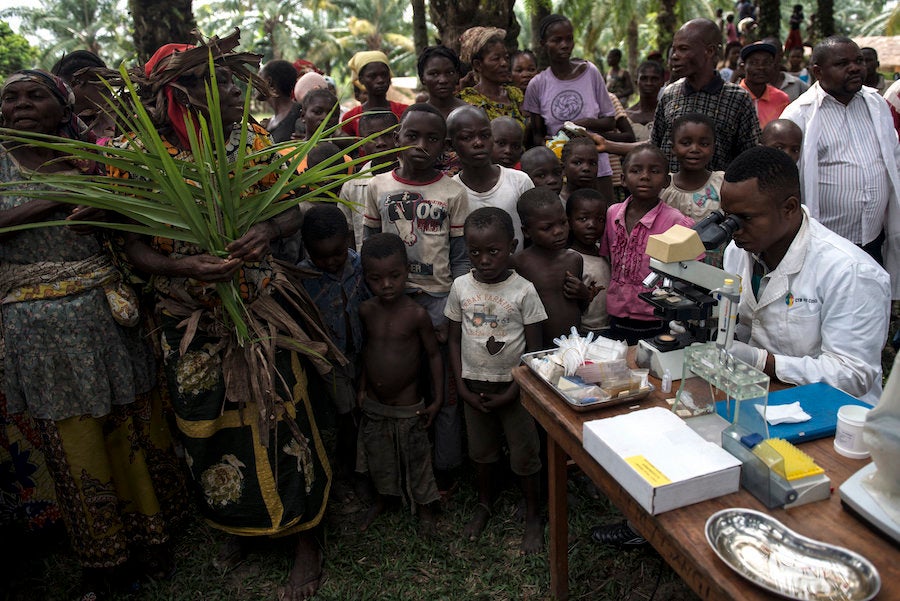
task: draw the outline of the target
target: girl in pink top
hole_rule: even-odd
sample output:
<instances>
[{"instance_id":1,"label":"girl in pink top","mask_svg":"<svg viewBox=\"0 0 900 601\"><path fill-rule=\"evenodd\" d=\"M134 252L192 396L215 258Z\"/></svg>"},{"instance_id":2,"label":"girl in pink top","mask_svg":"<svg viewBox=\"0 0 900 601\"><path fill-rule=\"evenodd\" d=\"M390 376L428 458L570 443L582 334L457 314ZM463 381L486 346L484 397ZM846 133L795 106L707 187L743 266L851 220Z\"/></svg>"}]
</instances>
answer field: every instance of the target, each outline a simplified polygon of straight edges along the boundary
<instances>
[{"instance_id":1,"label":"girl in pink top","mask_svg":"<svg viewBox=\"0 0 900 601\"><path fill-rule=\"evenodd\" d=\"M690 228L695 222L659 200L660 192L669 185L668 160L658 148L650 144L643 144L630 151L623 163L625 185L632 194L625 202L613 205L608 209L605 231L601 241L600 254L610 260L611 278L607 296L607 310L610 320L610 337L626 340L629 345L636 344L637 340L654 336L664 331L666 324L653 316L653 307L638 298L638 294L647 290L642 283L650 271L646 245L650 235L664 232L677 223Z\"/></svg>"}]
</instances>

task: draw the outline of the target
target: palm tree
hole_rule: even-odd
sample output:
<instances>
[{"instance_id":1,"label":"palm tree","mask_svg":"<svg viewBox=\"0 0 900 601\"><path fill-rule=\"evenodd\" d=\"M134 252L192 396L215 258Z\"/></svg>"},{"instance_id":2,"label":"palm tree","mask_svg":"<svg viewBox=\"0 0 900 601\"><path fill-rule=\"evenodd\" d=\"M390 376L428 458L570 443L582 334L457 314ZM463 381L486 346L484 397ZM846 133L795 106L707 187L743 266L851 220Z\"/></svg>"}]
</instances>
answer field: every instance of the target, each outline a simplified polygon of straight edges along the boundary
<instances>
[{"instance_id":1,"label":"palm tree","mask_svg":"<svg viewBox=\"0 0 900 601\"><path fill-rule=\"evenodd\" d=\"M192 11L192 0L128 0L128 6L133 18L134 28L134 46L141 61L148 59L161 46L168 43L191 43L195 41L191 31L197 26Z\"/></svg>"},{"instance_id":2,"label":"palm tree","mask_svg":"<svg viewBox=\"0 0 900 601\"><path fill-rule=\"evenodd\" d=\"M119 18L121 11L116 0L40 0L35 4L10 8L0 12L0 18L17 17L21 23L21 33L33 35L47 42L40 50L39 63L47 69L65 53L80 49L88 50L103 57L113 65L134 54L134 46L128 38L131 23Z\"/></svg>"},{"instance_id":3,"label":"palm tree","mask_svg":"<svg viewBox=\"0 0 900 601\"><path fill-rule=\"evenodd\" d=\"M30 67L38 51L30 45L26 38L13 32L9 25L5 22L0 21L0 84L4 80L5 76L18 70Z\"/></svg>"},{"instance_id":4,"label":"palm tree","mask_svg":"<svg viewBox=\"0 0 900 601\"><path fill-rule=\"evenodd\" d=\"M513 9L516 0L430 0L430 12L432 21L438 31L438 37L444 45L458 51L460 46L459 38L466 29L477 25L499 27L507 31L506 43L509 48L517 48L517 40L520 28Z\"/></svg>"}]
</instances>

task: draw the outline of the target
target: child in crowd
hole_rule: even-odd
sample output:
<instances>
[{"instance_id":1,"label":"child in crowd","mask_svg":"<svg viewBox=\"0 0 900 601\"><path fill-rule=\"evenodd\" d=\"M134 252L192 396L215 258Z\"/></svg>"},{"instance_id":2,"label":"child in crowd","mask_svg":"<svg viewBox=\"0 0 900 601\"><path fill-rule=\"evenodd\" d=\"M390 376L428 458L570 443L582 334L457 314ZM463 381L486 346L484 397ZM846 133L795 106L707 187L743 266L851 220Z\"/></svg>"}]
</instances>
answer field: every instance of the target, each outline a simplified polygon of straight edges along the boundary
<instances>
[{"instance_id":1,"label":"child in crowd","mask_svg":"<svg viewBox=\"0 0 900 601\"><path fill-rule=\"evenodd\" d=\"M622 59L622 52L617 48L613 48L608 53L606 58L609 70L606 76L606 83L608 92L616 96L622 104L626 104L629 98L634 92L634 85L628 70L620 67Z\"/></svg>"},{"instance_id":2,"label":"child in crowd","mask_svg":"<svg viewBox=\"0 0 900 601\"><path fill-rule=\"evenodd\" d=\"M363 240L363 218L368 185L373 175L392 171L397 166L396 154L390 154L376 159L363 165L361 171L365 172L375 166L375 170L342 184L339 198L347 203L339 205L351 227L352 242L351 247L360 250ZM358 130L361 138L366 138L377 133L382 132L361 147L365 156L398 148L394 129L399 122L397 116L388 111L365 113L360 117Z\"/></svg>"},{"instance_id":3,"label":"child in crowd","mask_svg":"<svg viewBox=\"0 0 900 601\"><path fill-rule=\"evenodd\" d=\"M490 123L493 139L492 161L504 167L511 169L520 169L519 162L524 149L524 130L520 122L510 117L503 116L494 118Z\"/></svg>"},{"instance_id":4,"label":"child in crowd","mask_svg":"<svg viewBox=\"0 0 900 601\"><path fill-rule=\"evenodd\" d=\"M672 151L679 164L679 171L670 174L671 182L660 194L661 200L698 222L720 206L720 191L724 176L724 171L709 171L708 166L715 149L715 123L709 116L699 113L688 113L675 119L671 131Z\"/></svg>"},{"instance_id":5,"label":"child in crowd","mask_svg":"<svg viewBox=\"0 0 900 601\"><path fill-rule=\"evenodd\" d=\"M609 96L614 106L615 112L615 127L611 130L601 133L606 139L628 143L632 143L637 140L630 120L622 104L616 96L610 92ZM613 196L609 202L623 202L627 197L628 193L623 182L623 175L620 156L613 154L608 154L612 172Z\"/></svg>"},{"instance_id":6,"label":"child in crowd","mask_svg":"<svg viewBox=\"0 0 900 601\"><path fill-rule=\"evenodd\" d=\"M561 193L563 185L563 171L562 164L554 152L542 144L524 152L521 158L521 170L527 174L532 181L535 187L546 186L558 195Z\"/></svg>"},{"instance_id":7,"label":"child in crowd","mask_svg":"<svg viewBox=\"0 0 900 601\"><path fill-rule=\"evenodd\" d=\"M511 68L512 84L518 88L524 93L528 84L537 73L537 62L534 53L526 49L524 50L517 50L510 55L510 64Z\"/></svg>"},{"instance_id":8,"label":"child in crowd","mask_svg":"<svg viewBox=\"0 0 900 601\"><path fill-rule=\"evenodd\" d=\"M521 231L521 225L515 205L522 193L534 187L530 179L525 173L492 163L492 133L494 124L499 118L489 121L485 112L478 107L466 106L453 111L448 120L448 142L458 156L463 169L453 179L463 185L467 192L470 211L487 206L497 207L509 213L514 222L514 236L517 242L517 249L522 248L524 240ZM510 120L513 127L521 133L522 129L518 122L510 118L505 118Z\"/></svg>"},{"instance_id":9,"label":"child in crowd","mask_svg":"<svg viewBox=\"0 0 900 601\"><path fill-rule=\"evenodd\" d=\"M392 73L389 64L388 57L381 51L373 50L358 52L353 55L348 65L353 74L354 84L357 88L361 86L366 91L366 99L362 100L360 105L349 110L344 116L343 130L349 135L359 137L359 121L356 117L365 112L374 111L391 111L400 119L407 105L387 100L387 94L391 84Z\"/></svg>"},{"instance_id":10,"label":"child in crowd","mask_svg":"<svg viewBox=\"0 0 900 601\"><path fill-rule=\"evenodd\" d=\"M519 386L513 381L511 369L520 363L521 354L541 349L541 322L548 318L534 285L511 269L511 257L516 248L512 219L506 211L495 207L483 207L471 212L465 223L465 238L473 270L455 280L452 286L445 312L450 321L450 363L459 396L464 400L469 456L477 465L478 501L474 515L463 531L463 537L475 541L484 530L491 515L497 463L503 455L503 436L507 441L511 469L520 479L525 498L525 531L521 547L524 553L537 553L543 548L543 529L539 511L540 471L539 440L534 421L519 401Z\"/></svg>"},{"instance_id":11,"label":"child in crowd","mask_svg":"<svg viewBox=\"0 0 900 601\"><path fill-rule=\"evenodd\" d=\"M639 100L626 111L631 122L637 141L644 141L649 139L649 127L653 122L660 92L665 81L665 75L663 67L659 62L648 60L639 65L637 73L637 84ZM642 124L643 128L634 126Z\"/></svg>"},{"instance_id":12,"label":"child in crowd","mask_svg":"<svg viewBox=\"0 0 900 601\"><path fill-rule=\"evenodd\" d=\"M792 12L789 19L789 33L785 42L784 50L788 52L797 46L802 49L803 45L802 37L800 31L801 26L805 23L805 18L803 12L803 7L800 3L792 6Z\"/></svg>"},{"instance_id":13,"label":"child in crowd","mask_svg":"<svg viewBox=\"0 0 900 601\"><path fill-rule=\"evenodd\" d=\"M608 316L606 310L606 291L610 282L610 269L608 260L599 254L599 242L604 233L608 204L598 191L590 189L579 189L571 195L566 205L566 211L570 228L569 247L579 253L583 260L583 280L590 292L592 299L582 315L582 331L598 332L608 327Z\"/></svg>"},{"instance_id":14,"label":"child in crowd","mask_svg":"<svg viewBox=\"0 0 900 601\"><path fill-rule=\"evenodd\" d=\"M322 122L327 118L328 122L325 127L326 129L337 125L339 121L338 100L336 96L326 88L316 88L307 93L302 102L302 115L304 135L303 139L309 139L317 130Z\"/></svg>"},{"instance_id":15,"label":"child in crowd","mask_svg":"<svg viewBox=\"0 0 900 601\"><path fill-rule=\"evenodd\" d=\"M808 69L804 65L804 46L794 46L788 53L788 72L806 83L810 83L810 78Z\"/></svg>"},{"instance_id":16,"label":"child in crowd","mask_svg":"<svg viewBox=\"0 0 900 601\"><path fill-rule=\"evenodd\" d=\"M641 282L649 275L649 256L645 253L648 236L666 231L676 223L690 228L695 222L660 200L659 196L669 183L668 161L661 150L651 144L643 144L631 151L624 159L625 183L632 194L627 201L611 206L608 211L604 235L601 241L600 254L610 259L611 279L607 297L607 309L610 319L610 337L626 341L631 346L640 339L654 336L664 332L664 324L653 316L653 307L638 298L638 294L646 290Z\"/></svg>"},{"instance_id":17,"label":"child in crowd","mask_svg":"<svg viewBox=\"0 0 900 601\"><path fill-rule=\"evenodd\" d=\"M437 108L425 103L411 105L404 113L397 134L397 145L406 148L399 152L399 166L391 172L374 176L368 185L364 223L366 236L383 231L398 234L406 246L409 259L409 288L414 300L425 308L432 320L439 343L446 343L448 323L443 311L453 278L468 272L469 268L462 227L468 212L468 196L463 186L436 169L435 165L447 137L446 122ZM461 418L454 398L447 398L435 423L435 466L441 490L449 491L452 486L451 472L462 464Z\"/></svg>"},{"instance_id":18,"label":"child in crowd","mask_svg":"<svg viewBox=\"0 0 900 601\"><path fill-rule=\"evenodd\" d=\"M522 223L523 233L533 244L515 256L515 268L518 273L533 283L549 316L542 324L542 340L547 345L556 337L569 333L572 326L581 328L581 316L591 300L591 293L582 280L583 272L583 259L577 252L567 248L569 232L568 219L558 195L546 187L537 187L522 194L517 204L517 210Z\"/></svg>"},{"instance_id":19,"label":"child in crowd","mask_svg":"<svg viewBox=\"0 0 900 601\"><path fill-rule=\"evenodd\" d=\"M594 141L587 137L574 137L563 146L561 157L565 182L560 197L565 202L574 191L580 189L598 189L597 167L598 163L598 154Z\"/></svg>"},{"instance_id":20,"label":"child in crowd","mask_svg":"<svg viewBox=\"0 0 900 601\"><path fill-rule=\"evenodd\" d=\"M316 274L301 281L321 313L331 339L348 360L346 365L335 364L326 378L325 393L332 397L337 414L337 472L339 477L335 484L349 477L355 469L357 431L354 411L357 397L358 357L363 345L362 326L359 317L359 304L369 297L363 281L362 267L358 254L347 247L350 233L345 217L339 208L330 203L317 203L305 213L301 234L307 257L300 265Z\"/></svg>"},{"instance_id":21,"label":"child in crowd","mask_svg":"<svg viewBox=\"0 0 900 601\"><path fill-rule=\"evenodd\" d=\"M761 133L760 145L781 150L790 156L796 162L800 161L803 137L803 132L797 124L790 120L786 119L777 119L768 123Z\"/></svg>"},{"instance_id":22,"label":"child in crowd","mask_svg":"<svg viewBox=\"0 0 900 601\"><path fill-rule=\"evenodd\" d=\"M369 474L378 493L377 499L364 518L361 529L365 530L384 509L386 496L407 498L419 518L419 533L425 537L435 534L435 517L430 505L440 498L432 469L430 444L427 431L439 410L443 399L443 362L428 312L404 293L408 275L408 263L405 244L396 234L384 233L371 236L363 244L361 258L366 282L375 297L360 305L359 316L365 331L365 344L363 348L363 374L359 392L362 414L359 430L358 472ZM419 392L419 376L424 368L431 374L432 397L427 407ZM421 365L423 356L427 357L427 366Z\"/></svg>"}]
</instances>

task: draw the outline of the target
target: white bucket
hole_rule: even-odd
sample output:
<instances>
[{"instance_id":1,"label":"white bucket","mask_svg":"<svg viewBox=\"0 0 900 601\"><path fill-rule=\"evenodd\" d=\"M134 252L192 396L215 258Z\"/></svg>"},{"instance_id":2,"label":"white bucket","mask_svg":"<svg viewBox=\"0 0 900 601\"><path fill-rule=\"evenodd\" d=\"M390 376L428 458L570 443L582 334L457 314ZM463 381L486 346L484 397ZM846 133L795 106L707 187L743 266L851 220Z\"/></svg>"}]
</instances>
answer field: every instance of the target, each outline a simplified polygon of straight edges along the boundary
<instances>
[{"instance_id":1,"label":"white bucket","mask_svg":"<svg viewBox=\"0 0 900 601\"><path fill-rule=\"evenodd\" d=\"M863 427L870 408L856 405L844 405L837 412L837 423L834 444L835 451L846 457L854 459L865 459L870 455L863 442Z\"/></svg>"}]
</instances>

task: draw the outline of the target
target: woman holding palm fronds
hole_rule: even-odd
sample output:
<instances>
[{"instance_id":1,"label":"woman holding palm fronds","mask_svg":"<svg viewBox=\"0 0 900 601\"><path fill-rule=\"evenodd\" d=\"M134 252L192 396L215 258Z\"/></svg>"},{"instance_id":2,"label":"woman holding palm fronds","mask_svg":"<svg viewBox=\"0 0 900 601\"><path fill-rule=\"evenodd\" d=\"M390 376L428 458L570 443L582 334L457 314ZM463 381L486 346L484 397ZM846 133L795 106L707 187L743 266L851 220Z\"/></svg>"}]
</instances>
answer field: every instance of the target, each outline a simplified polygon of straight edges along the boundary
<instances>
[{"instance_id":1,"label":"woman holding palm fronds","mask_svg":"<svg viewBox=\"0 0 900 601\"><path fill-rule=\"evenodd\" d=\"M161 236L130 239L125 250L137 270L148 275L157 300L166 373L188 466L195 482L200 510L211 525L238 537L299 534L294 566L278 597L291 600L309 598L318 589L323 563L322 551L312 534L323 516L332 475L317 424L317 398L307 392L307 384L316 382L316 372L331 369L326 359L344 361L320 326L315 307L297 284L295 271L271 258L269 243L299 228L300 211L295 207L256 225L225 247L225 257L203 250L199 245ZM245 103L234 77L257 85L261 83L248 67L258 62L258 56L231 52L238 40L237 34L196 46L172 44L161 47L135 77L170 156L179 161L194 161L191 141L202 137L201 119L212 127L223 127L229 157L241 151L241 125ZM238 281L249 337L239 337L224 311L220 284ZM271 143L264 129L251 122L243 140L245 153L264 151ZM237 537L218 556L224 568L240 560L242 549ZM125 135L115 145L141 148L143 143L137 136ZM220 106L208 106L206 87L216 85ZM245 193L250 194L266 188L274 177L257 181ZM124 178L140 176L112 168L109 174ZM210 55L215 67L214 79L210 71Z\"/></svg>"}]
</instances>

